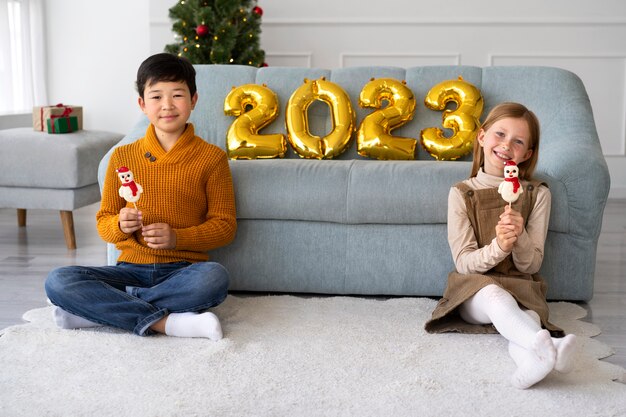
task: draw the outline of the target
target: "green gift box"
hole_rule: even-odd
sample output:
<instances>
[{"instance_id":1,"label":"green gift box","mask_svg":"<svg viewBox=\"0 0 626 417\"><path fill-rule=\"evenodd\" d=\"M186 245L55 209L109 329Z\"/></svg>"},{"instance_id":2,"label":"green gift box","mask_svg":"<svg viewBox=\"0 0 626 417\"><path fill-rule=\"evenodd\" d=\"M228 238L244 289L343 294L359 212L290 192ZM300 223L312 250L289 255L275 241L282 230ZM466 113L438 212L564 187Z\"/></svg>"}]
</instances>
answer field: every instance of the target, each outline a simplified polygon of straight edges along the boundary
<instances>
[{"instance_id":1,"label":"green gift box","mask_svg":"<svg viewBox=\"0 0 626 417\"><path fill-rule=\"evenodd\" d=\"M68 133L73 132L78 130L78 117L74 116L59 117L51 116L52 117L46 120L47 124L47 133Z\"/></svg>"}]
</instances>

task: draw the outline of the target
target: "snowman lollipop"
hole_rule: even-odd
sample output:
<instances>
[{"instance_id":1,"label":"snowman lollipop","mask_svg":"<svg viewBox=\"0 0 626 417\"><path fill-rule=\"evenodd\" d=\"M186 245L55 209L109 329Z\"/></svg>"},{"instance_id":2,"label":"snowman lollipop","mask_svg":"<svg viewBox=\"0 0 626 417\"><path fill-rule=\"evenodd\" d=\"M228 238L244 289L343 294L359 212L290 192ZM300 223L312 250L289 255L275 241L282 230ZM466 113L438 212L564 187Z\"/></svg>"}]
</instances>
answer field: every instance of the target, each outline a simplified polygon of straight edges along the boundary
<instances>
[{"instance_id":1,"label":"snowman lollipop","mask_svg":"<svg viewBox=\"0 0 626 417\"><path fill-rule=\"evenodd\" d=\"M504 200L509 203L510 208L511 204L516 201L523 192L523 189L518 177L519 175L519 169L517 165L514 161L506 161L504 168L504 181L499 185L498 190Z\"/></svg>"},{"instance_id":2,"label":"snowman lollipop","mask_svg":"<svg viewBox=\"0 0 626 417\"><path fill-rule=\"evenodd\" d=\"M133 203L136 210L137 208L136 201L137 203L143 190L142 186L134 181L134 176L132 172L127 167L123 166L116 170L121 181L122 185L119 189L119 196L123 198L127 201Z\"/></svg>"}]
</instances>

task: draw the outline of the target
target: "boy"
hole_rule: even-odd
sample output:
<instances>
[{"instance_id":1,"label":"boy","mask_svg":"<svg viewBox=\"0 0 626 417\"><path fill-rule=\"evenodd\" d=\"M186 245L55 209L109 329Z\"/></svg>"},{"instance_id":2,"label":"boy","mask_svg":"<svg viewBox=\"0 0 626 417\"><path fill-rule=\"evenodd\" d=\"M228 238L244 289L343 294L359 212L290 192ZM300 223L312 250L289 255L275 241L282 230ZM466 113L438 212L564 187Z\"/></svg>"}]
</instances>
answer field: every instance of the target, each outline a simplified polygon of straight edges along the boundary
<instances>
[{"instance_id":1,"label":"boy","mask_svg":"<svg viewBox=\"0 0 626 417\"><path fill-rule=\"evenodd\" d=\"M186 59L165 53L152 55L142 63L137 74L138 104L151 122L144 137L133 143L116 148L111 156L106 174L100 210L96 214L98 232L105 241L114 243L121 252L117 265L100 267L69 266L53 270L46 280L45 287L48 297L56 307L54 313L56 324L63 328L73 328L106 325L128 330L142 336L156 332L179 337L204 337L214 340L223 338L219 319L213 313L204 311L223 302L227 295L228 273L221 265L208 261L207 251L231 243L236 231L236 214L231 174L225 152L194 135L194 126L187 121L198 99L195 81L195 69ZM143 190L135 206L120 196L119 189L121 185L116 169L131 170Z\"/></svg>"}]
</instances>

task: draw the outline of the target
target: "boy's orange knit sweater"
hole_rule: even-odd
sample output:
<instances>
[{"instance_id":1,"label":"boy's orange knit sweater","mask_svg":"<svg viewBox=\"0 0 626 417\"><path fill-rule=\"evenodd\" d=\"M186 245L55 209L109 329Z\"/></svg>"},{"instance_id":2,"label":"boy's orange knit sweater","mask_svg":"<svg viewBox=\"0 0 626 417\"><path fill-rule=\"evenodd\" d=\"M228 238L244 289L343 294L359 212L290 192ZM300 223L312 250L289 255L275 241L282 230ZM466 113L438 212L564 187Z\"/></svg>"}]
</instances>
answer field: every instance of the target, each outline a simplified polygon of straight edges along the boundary
<instances>
[{"instance_id":1,"label":"boy's orange knit sweater","mask_svg":"<svg viewBox=\"0 0 626 417\"><path fill-rule=\"evenodd\" d=\"M208 260L208 251L230 243L236 233L236 215L234 194L231 175L226 154L218 147L208 143L195 135L193 125L189 124L172 149L165 152L158 141L153 125L149 126L145 136L133 143L116 148L111 156L107 170L102 195L101 207L96 216L98 232L105 241L116 244L121 253L118 261L143 264L176 262L181 261L195 262ZM134 207L119 195L120 181L115 170L123 166L127 167L133 172L135 181L144 188L136 207L143 213L143 224L168 223L176 232L176 248L171 250L149 248L141 235L141 230L128 235L121 231L118 224L120 210L124 207Z\"/></svg>"}]
</instances>

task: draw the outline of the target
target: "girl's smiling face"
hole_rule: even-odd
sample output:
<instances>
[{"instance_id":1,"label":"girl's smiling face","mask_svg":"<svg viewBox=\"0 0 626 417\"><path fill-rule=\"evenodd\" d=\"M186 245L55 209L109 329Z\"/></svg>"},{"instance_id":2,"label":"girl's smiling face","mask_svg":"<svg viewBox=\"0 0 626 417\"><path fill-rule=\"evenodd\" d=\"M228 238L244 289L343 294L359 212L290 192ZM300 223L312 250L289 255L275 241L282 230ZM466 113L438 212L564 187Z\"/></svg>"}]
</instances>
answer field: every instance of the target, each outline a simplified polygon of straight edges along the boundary
<instances>
[{"instance_id":1,"label":"girl's smiling face","mask_svg":"<svg viewBox=\"0 0 626 417\"><path fill-rule=\"evenodd\" d=\"M518 165L531 157L533 150L529 149L530 137L530 130L527 121L522 118L513 118L507 117L497 121L487 130L480 129L477 139L480 145L483 149L484 157L484 164L483 169L485 173L502 177L505 163L510 160L514 161Z\"/></svg>"}]
</instances>

